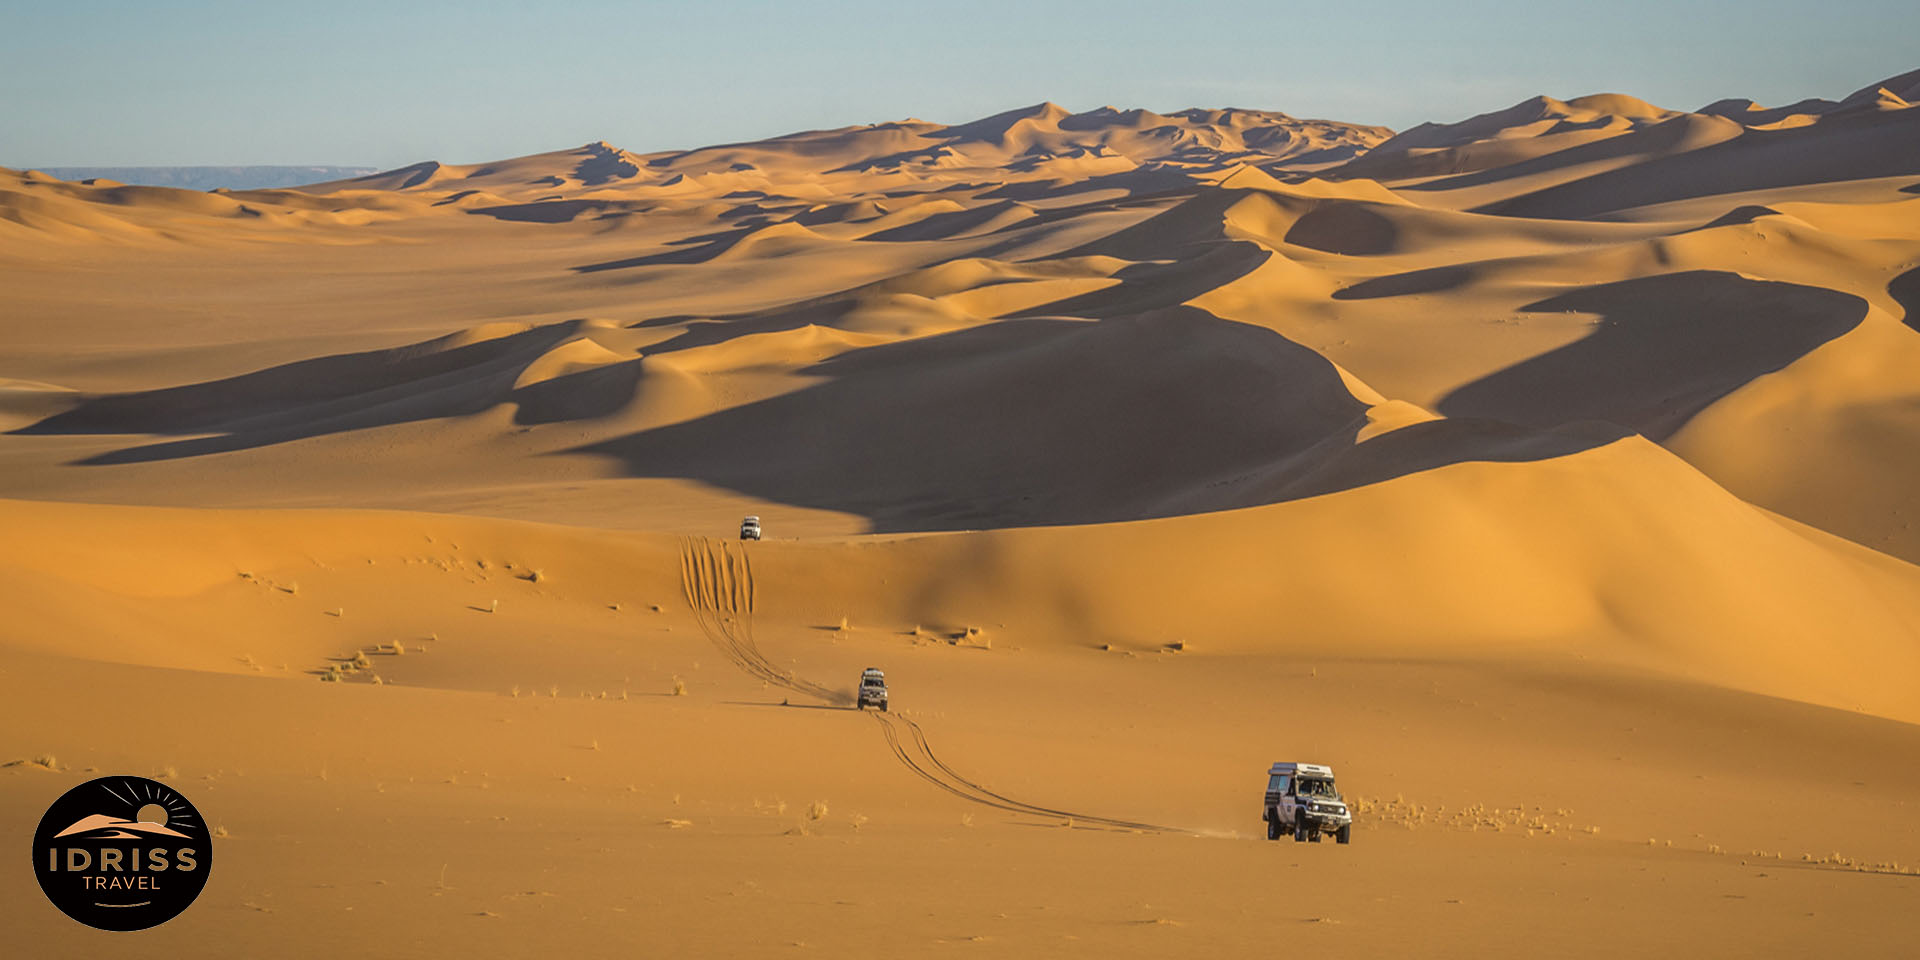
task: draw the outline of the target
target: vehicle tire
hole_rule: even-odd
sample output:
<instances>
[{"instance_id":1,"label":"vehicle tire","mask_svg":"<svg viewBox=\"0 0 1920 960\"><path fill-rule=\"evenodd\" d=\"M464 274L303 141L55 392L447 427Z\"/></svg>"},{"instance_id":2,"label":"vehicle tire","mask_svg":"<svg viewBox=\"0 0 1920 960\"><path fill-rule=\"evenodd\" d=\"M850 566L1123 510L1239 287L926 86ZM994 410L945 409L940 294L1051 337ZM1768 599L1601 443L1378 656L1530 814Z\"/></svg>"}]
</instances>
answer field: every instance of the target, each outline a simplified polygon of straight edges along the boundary
<instances>
[{"instance_id":1,"label":"vehicle tire","mask_svg":"<svg viewBox=\"0 0 1920 960\"><path fill-rule=\"evenodd\" d=\"M1351 824L1340 827L1336 834L1336 842L1340 844L1350 844Z\"/></svg>"},{"instance_id":2,"label":"vehicle tire","mask_svg":"<svg viewBox=\"0 0 1920 960\"><path fill-rule=\"evenodd\" d=\"M1294 827L1294 838L1297 843L1306 841L1308 832L1303 820L1297 818Z\"/></svg>"},{"instance_id":3,"label":"vehicle tire","mask_svg":"<svg viewBox=\"0 0 1920 960\"><path fill-rule=\"evenodd\" d=\"M1270 841L1276 841L1280 838L1281 826L1277 819L1267 819L1267 839Z\"/></svg>"},{"instance_id":4,"label":"vehicle tire","mask_svg":"<svg viewBox=\"0 0 1920 960\"><path fill-rule=\"evenodd\" d=\"M879 705L879 709L883 712L888 712L888 704L885 702L881 702Z\"/></svg>"}]
</instances>

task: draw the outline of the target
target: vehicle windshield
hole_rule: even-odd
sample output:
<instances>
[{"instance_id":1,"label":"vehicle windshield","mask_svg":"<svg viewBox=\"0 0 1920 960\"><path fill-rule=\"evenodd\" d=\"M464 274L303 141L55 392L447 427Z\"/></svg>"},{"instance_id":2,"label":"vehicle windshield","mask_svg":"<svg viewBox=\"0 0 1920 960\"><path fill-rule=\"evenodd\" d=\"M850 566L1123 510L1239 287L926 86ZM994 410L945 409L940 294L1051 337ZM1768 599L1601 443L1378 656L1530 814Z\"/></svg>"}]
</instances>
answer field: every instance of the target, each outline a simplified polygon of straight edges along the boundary
<instances>
[{"instance_id":1,"label":"vehicle windshield","mask_svg":"<svg viewBox=\"0 0 1920 960\"><path fill-rule=\"evenodd\" d=\"M1301 796L1330 797L1338 797L1333 781L1318 779L1300 779L1297 783L1297 794Z\"/></svg>"},{"instance_id":2,"label":"vehicle windshield","mask_svg":"<svg viewBox=\"0 0 1920 960\"><path fill-rule=\"evenodd\" d=\"M865 686L884 686L884 681L882 677L864 677L861 683Z\"/></svg>"}]
</instances>

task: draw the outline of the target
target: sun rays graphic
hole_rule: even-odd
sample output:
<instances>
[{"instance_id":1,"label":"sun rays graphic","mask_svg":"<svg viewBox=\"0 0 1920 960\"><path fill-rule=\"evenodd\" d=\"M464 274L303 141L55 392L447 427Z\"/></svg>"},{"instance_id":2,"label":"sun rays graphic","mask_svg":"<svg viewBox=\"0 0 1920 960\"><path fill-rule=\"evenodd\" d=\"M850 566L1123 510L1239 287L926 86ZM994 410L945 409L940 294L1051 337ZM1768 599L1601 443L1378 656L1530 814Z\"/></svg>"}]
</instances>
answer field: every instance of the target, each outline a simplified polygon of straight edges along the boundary
<instances>
[{"instance_id":1,"label":"sun rays graphic","mask_svg":"<svg viewBox=\"0 0 1920 960\"><path fill-rule=\"evenodd\" d=\"M180 794L164 785L150 780L129 779L121 779L117 784L103 782L100 786L126 811L118 818L130 821L141 820L136 815L150 807L157 807L165 811L165 818L157 823L177 829L197 829L191 808Z\"/></svg>"}]
</instances>

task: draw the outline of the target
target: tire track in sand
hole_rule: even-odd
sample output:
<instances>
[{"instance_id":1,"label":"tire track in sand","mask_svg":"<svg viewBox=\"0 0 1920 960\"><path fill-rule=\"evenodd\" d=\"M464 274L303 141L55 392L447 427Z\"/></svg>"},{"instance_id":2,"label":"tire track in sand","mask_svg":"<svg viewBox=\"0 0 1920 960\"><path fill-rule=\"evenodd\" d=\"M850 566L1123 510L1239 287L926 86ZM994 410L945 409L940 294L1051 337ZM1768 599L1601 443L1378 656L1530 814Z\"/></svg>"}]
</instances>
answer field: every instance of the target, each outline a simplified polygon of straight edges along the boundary
<instances>
[{"instance_id":1,"label":"tire track in sand","mask_svg":"<svg viewBox=\"0 0 1920 960\"><path fill-rule=\"evenodd\" d=\"M796 676L766 659L759 651L752 632L752 616L755 594L750 564L744 546L701 538L688 538L682 552L683 592L702 631L739 669L769 684L779 686L837 705L852 705L852 697Z\"/></svg>"},{"instance_id":2,"label":"tire track in sand","mask_svg":"<svg viewBox=\"0 0 1920 960\"><path fill-rule=\"evenodd\" d=\"M765 682L840 706L853 706L853 697L800 677L768 660L758 649L752 630L755 587L746 545L703 538L687 538L682 551L683 593L703 633L737 668ZM1005 796L956 771L934 753L923 728L912 719L883 712L871 712L895 758L917 776L944 791L969 802L1012 813L1131 831L1192 833L1180 828L1049 808Z\"/></svg>"}]
</instances>

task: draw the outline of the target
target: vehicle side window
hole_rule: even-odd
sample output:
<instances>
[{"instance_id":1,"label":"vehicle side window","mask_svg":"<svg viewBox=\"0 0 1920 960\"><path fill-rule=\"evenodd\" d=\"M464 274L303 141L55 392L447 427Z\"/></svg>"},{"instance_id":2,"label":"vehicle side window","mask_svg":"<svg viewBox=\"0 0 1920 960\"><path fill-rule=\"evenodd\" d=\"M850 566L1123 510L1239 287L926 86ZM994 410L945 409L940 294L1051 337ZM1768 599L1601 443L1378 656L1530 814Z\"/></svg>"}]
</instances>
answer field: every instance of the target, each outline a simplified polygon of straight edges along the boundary
<instances>
[{"instance_id":1,"label":"vehicle side window","mask_svg":"<svg viewBox=\"0 0 1920 960\"><path fill-rule=\"evenodd\" d=\"M1289 777L1285 775L1272 775L1269 780L1268 791L1271 792L1284 794L1288 791Z\"/></svg>"}]
</instances>

